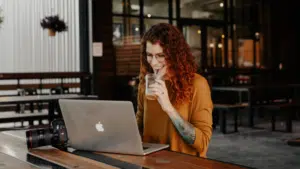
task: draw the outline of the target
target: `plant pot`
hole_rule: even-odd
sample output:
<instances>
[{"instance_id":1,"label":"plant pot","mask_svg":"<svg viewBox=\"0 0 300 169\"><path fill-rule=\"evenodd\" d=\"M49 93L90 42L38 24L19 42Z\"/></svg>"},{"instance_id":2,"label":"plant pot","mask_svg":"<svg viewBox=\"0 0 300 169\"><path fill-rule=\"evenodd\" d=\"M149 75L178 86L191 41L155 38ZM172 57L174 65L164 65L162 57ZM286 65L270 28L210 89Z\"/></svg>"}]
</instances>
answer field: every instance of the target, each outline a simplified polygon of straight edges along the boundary
<instances>
[{"instance_id":1,"label":"plant pot","mask_svg":"<svg viewBox=\"0 0 300 169\"><path fill-rule=\"evenodd\" d=\"M56 34L56 32L54 30L50 29L48 29L48 35L51 36L55 36Z\"/></svg>"}]
</instances>

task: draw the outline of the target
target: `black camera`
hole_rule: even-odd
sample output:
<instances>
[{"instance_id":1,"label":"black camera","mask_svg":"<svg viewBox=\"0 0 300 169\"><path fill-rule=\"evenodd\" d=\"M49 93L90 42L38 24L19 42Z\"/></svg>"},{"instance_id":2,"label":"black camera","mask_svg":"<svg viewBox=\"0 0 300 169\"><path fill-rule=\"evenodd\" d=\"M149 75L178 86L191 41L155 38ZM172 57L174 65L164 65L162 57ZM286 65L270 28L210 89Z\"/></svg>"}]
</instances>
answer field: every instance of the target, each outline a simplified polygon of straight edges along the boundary
<instances>
[{"instance_id":1,"label":"black camera","mask_svg":"<svg viewBox=\"0 0 300 169\"><path fill-rule=\"evenodd\" d=\"M42 146L51 145L58 148L64 148L67 146L68 138L67 132L64 121L60 119L56 119L51 122L50 128L44 128L29 130L26 131L27 148L30 149L30 148L34 148Z\"/></svg>"}]
</instances>

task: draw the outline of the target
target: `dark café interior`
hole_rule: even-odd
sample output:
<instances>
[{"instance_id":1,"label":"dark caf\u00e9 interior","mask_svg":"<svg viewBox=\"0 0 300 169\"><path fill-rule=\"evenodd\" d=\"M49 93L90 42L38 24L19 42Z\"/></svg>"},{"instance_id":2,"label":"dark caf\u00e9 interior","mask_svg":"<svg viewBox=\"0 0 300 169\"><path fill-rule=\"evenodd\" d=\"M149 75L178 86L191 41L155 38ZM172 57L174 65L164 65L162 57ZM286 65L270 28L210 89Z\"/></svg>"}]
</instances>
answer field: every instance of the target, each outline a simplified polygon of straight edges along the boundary
<instances>
[{"instance_id":1,"label":"dark caf\u00e9 interior","mask_svg":"<svg viewBox=\"0 0 300 169\"><path fill-rule=\"evenodd\" d=\"M296 41L300 37L296 1L286 0L0 0L0 167L9 169L18 168L54 168L153 169L300 169L300 75L300 58Z\"/></svg>"}]
</instances>

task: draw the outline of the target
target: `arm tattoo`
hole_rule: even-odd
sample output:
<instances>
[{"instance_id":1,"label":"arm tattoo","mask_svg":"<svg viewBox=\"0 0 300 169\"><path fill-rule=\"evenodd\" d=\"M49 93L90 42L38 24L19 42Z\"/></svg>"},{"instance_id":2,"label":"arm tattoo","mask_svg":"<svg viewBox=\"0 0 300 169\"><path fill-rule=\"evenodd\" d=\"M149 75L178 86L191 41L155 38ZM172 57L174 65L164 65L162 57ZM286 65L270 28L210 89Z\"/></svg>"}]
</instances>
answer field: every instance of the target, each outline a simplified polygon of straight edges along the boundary
<instances>
[{"instance_id":1,"label":"arm tattoo","mask_svg":"<svg viewBox=\"0 0 300 169\"><path fill-rule=\"evenodd\" d=\"M193 144L195 141L195 130L194 126L180 117L179 113L175 112L177 113L173 113L175 114L170 116L171 120L173 123L175 127L183 139L187 144Z\"/></svg>"}]
</instances>

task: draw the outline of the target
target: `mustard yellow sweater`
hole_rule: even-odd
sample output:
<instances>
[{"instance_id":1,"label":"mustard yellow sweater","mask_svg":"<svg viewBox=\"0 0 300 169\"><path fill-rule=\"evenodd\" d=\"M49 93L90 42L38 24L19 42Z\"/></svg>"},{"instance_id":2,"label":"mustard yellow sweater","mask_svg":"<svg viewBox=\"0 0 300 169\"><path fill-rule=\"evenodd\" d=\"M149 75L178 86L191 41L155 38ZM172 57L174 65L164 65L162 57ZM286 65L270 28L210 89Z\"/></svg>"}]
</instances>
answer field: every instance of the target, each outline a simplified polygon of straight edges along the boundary
<instances>
[{"instance_id":1,"label":"mustard yellow sweater","mask_svg":"<svg viewBox=\"0 0 300 169\"><path fill-rule=\"evenodd\" d=\"M207 152L212 133L212 116L213 104L211 98L210 89L206 79L199 74L195 74L194 78L193 89L193 94L191 102L182 105L176 110L180 114L182 118L190 123L195 127L196 137L194 144L190 145L186 144L177 131L169 117L162 109L159 103L155 100L149 100L145 98L144 93L140 92L138 94L138 110L136 115L137 121L140 131L142 134L143 142L169 144L170 146L170 150L174 151L202 157L206 157L206 152ZM174 97L170 91L170 85L166 84L170 98Z\"/></svg>"}]
</instances>

